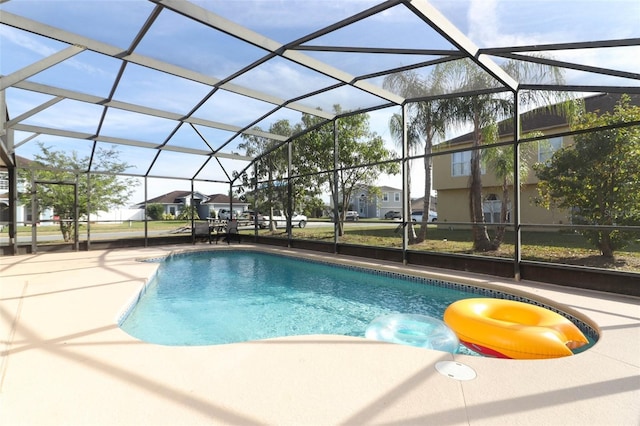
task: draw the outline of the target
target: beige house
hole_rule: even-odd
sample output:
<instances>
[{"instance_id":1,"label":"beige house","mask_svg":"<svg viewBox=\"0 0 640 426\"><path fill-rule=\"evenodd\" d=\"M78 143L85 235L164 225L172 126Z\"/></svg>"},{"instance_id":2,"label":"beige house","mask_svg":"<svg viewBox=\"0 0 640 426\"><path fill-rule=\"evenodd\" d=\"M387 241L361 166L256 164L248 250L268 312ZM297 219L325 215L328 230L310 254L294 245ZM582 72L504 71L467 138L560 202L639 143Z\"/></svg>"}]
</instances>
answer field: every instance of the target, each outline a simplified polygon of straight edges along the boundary
<instances>
[{"instance_id":1,"label":"beige house","mask_svg":"<svg viewBox=\"0 0 640 426\"><path fill-rule=\"evenodd\" d=\"M555 224L570 223L571 218L569 210L548 210L535 204L538 180L531 166L535 163L547 161L556 150L573 143L572 136L553 136L569 130L568 122L562 117L539 109L525 116L522 121L522 135L535 131L551 136L544 142L530 142L521 145L521 152L528 157L529 172L521 185L521 224ZM456 150L450 154L438 155L433 156L433 186L438 194L438 214L439 222L469 222L469 184L471 151L458 151L472 145L471 132L436 146L434 152ZM502 182L487 166L483 166L482 174L484 218L487 223L500 223L500 212L503 200ZM603 113L612 110L621 97L616 94L606 94L585 98L586 111ZM501 138L505 141L512 140L512 129L501 125ZM508 212L512 211L513 186L509 192ZM632 104L640 104L640 95L631 95Z\"/></svg>"}]
</instances>

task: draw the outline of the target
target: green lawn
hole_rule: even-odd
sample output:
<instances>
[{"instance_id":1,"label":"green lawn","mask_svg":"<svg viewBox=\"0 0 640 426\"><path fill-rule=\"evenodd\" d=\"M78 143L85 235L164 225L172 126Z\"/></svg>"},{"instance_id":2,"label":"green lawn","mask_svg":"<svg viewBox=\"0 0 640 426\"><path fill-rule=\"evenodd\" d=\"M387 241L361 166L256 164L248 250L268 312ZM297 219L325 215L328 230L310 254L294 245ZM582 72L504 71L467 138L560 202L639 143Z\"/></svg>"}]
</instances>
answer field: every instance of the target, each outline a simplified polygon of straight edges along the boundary
<instances>
[{"instance_id":1,"label":"green lawn","mask_svg":"<svg viewBox=\"0 0 640 426\"><path fill-rule=\"evenodd\" d=\"M640 237L623 250L616 252L613 260L602 257L599 251L594 247L581 235L577 233L550 231L531 231L522 233L522 244L521 257L525 260L532 260L640 272ZM493 257L514 258L514 233L507 231L504 241L499 250L483 253L473 253L470 230L452 230L438 225L429 225L427 240L422 243L409 245L409 250L421 250L447 253L474 254ZM396 231L395 226L372 224L365 227L345 227L345 235L340 238L340 242L373 246L401 248L402 244L401 234ZM307 228L303 230L294 229L294 238L333 241L333 230L320 230Z\"/></svg>"},{"instance_id":2,"label":"green lawn","mask_svg":"<svg viewBox=\"0 0 640 426\"><path fill-rule=\"evenodd\" d=\"M91 232L116 232L120 231L124 232L137 231L144 231L144 222L136 221L130 222L116 223L103 223L90 225ZM148 230L173 230L191 223L188 221L173 220L175 221L158 221L148 222ZM51 235L60 234L60 229L58 225L37 226L37 232L40 235ZM18 226L17 230L18 234L31 234L32 230L32 226ZM87 228L86 224L81 224L79 231L81 234L86 232Z\"/></svg>"}]
</instances>

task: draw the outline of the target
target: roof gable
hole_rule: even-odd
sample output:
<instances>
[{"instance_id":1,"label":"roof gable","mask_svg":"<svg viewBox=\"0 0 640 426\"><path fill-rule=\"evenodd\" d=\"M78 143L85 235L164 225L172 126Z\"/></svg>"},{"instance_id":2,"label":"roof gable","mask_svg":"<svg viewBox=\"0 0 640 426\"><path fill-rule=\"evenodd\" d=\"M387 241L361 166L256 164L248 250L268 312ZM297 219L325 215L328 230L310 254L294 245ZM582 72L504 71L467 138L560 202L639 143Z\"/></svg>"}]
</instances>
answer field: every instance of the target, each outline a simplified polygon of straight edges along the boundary
<instances>
[{"instance_id":1,"label":"roof gable","mask_svg":"<svg viewBox=\"0 0 640 426\"><path fill-rule=\"evenodd\" d=\"M244 202L243 202L237 198L230 199L229 195L223 194L213 194L208 196L208 200L204 203L211 204L228 204L231 202L234 204L249 204Z\"/></svg>"},{"instance_id":2,"label":"roof gable","mask_svg":"<svg viewBox=\"0 0 640 426\"><path fill-rule=\"evenodd\" d=\"M191 191L173 191L168 193L164 194L146 201L147 204L177 204L184 203L184 200L191 198ZM193 198L197 200L205 200L208 196L194 191ZM143 202L137 204L144 204L144 200Z\"/></svg>"}]
</instances>

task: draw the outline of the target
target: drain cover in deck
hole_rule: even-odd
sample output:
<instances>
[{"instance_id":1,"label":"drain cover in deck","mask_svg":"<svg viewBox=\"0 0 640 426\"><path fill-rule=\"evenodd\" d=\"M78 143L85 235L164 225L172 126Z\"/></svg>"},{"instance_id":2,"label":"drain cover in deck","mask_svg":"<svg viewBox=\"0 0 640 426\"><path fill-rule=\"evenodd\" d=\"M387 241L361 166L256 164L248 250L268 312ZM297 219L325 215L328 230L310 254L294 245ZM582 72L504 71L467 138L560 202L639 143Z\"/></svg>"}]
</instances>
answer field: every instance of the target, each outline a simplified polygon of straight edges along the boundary
<instances>
[{"instance_id":1,"label":"drain cover in deck","mask_svg":"<svg viewBox=\"0 0 640 426\"><path fill-rule=\"evenodd\" d=\"M442 361L436 363L435 367L437 371L441 374L454 379L462 381L467 380L473 380L476 376L476 372L470 367L461 363L452 361Z\"/></svg>"}]
</instances>

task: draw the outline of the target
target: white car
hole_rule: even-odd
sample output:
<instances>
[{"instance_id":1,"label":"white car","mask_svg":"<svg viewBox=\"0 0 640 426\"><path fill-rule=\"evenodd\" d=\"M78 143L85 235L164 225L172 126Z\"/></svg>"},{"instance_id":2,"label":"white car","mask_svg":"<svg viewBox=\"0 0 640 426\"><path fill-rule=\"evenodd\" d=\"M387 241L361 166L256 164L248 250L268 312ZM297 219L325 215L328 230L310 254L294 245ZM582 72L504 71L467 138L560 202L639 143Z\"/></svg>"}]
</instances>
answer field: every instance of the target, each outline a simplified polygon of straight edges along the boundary
<instances>
[{"instance_id":1,"label":"white car","mask_svg":"<svg viewBox=\"0 0 640 426\"><path fill-rule=\"evenodd\" d=\"M423 218L423 211L421 210L415 210L417 211L413 211L411 217L413 222L422 222ZM437 213L433 211L429 211L428 220L428 222L436 222L437 220Z\"/></svg>"},{"instance_id":2,"label":"white car","mask_svg":"<svg viewBox=\"0 0 640 426\"><path fill-rule=\"evenodd\" d=\"M345 220L349 220L358 221L359 219L359 213L356 211L347 211L346 213Z\"/></svg>"},{"instance_id":3,"label":"white car","mask_svg":"<svg viewBox=\"0 0 640 426\"><path fill-rule=\"evenodd\" d=\"M287 222L287 218L283 211L279 210L274 210L273 213L274 213L272 219L267 215L263 216L262 220L259 224L260 228L265 228L269 227L270 220L274 220L275 228L282 227L286 227ZM305 228L307 221L307 216L300 214L294 211L291 220L291 226L297 226L301 228Z\"/></svg>"}]
</instances>

